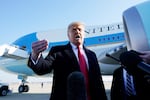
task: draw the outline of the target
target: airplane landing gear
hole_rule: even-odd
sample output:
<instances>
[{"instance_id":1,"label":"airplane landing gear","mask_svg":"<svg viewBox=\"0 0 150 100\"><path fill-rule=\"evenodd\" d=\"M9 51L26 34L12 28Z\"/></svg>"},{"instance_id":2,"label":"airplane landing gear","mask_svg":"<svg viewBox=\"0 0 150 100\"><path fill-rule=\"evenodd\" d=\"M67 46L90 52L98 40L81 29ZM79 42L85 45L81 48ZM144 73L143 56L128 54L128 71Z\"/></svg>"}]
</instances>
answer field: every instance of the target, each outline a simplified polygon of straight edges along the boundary
<instances>
[{"instance_id":1,"label":"airplane landing gear","mask_svg":"<svg viewBox=\"0 0 150 100\"><path fill-rule=\"evenodd\" d=\"M28 92L29 90L29 86L27 85L25 85L27 77L23 76L22 77L22 83L18 88L18 92L20 93L24 92ZM20 77L21 77L21 76L20 75Z\"/></svg>"},{"instance_id":2,"label":"airplane landing gear","mask_svg":"<svg viewBox=\"0 0 150 100\"><path fill-rule=\"evenodd\" d=\"M28 92L29 91L29 87L30 86L26 85L23 84L19 86L18 91L20 93L24 92Z\"/></svg>"}]
</instances>

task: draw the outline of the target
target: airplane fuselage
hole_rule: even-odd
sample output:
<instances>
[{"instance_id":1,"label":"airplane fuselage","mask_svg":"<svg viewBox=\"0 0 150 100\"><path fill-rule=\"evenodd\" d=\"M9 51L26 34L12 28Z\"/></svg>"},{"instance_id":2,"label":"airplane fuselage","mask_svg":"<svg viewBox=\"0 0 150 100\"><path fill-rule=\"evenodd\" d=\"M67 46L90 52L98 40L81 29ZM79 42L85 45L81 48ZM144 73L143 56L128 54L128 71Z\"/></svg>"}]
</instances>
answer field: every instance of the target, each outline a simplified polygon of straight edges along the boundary
<instances>
[{"instance_id":1,"label":"airplane fuselage","mask_svg":"<svg viewBox=\"0 0 150 100\"><path fill-rule=\"evenodd\" d=\"M52 46L61 45L68 43L68 38L66 34L66 29L61 29L59 30L53 30L37 32L32 33L21 37L15 41L10 45L4 45L0 47L1 50L0 55L1 56L0 61L0 68L6 71L14 73L21 75L33 76L36 75L31 69L27 67L27 62L29 55L31 52L32 51L31 46L32 42L39 40L45 39L49 41L49 46L48 48L43 54L45 57ZM120 66L117 62L113 62L112 60L110 64L108 59L108 61L102 58L106 58L106 53L117 52L115 51L118 47L120 50L120 47L124 46L125 42L124 44L125 39L124 38L123 26L121 23L117 24L119 23L115 24L102 26L87 26L86 29L86 34L84 43L86 47L92 50L96 53L100 66L102 74L105 75L111 75L116 68Z\"/></svg>"}]
</instances>

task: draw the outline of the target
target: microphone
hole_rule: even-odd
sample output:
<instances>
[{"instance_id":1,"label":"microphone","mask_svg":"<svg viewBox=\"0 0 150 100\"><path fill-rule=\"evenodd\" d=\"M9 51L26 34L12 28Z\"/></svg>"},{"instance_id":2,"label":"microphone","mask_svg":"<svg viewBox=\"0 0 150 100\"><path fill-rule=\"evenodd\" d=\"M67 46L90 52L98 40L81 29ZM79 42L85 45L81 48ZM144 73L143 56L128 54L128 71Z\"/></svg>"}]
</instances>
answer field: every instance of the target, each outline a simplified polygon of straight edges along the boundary
<instances>
[{"instance_id":1,"label":"microphone","mask_svg":"<svg viewBox=\"0 0 150 100\"><path fill-rule=\"evenodd\" d=\"M138 54L136 51L130 50L132 51L128 51L121 53L120 58L121 63L125 66L122 67L124 67L132 73L137 69L135 68L138 68L143 71L149 74L150 74L150 65L144 62L141 57L138 56L139 52Z\"/></svg>"},{"instance_id":2,"label":"microphone","mask_svg":"<svg viewBox=\"0 0 150 100\"><path fill-rule=\"evenodd\" d=\"M72 72L71 75L70 73L67 79L67 100L87 100L86 89L85 84L85 80L83 74L81 72L75 71L76 72Z\"/></svg>"},{"instance_id":3,"label":"microphone","mask_svg":"<svg viewBox=\"0 0 150 100\"><path fill-rule=\"evenodd\" d=\"M120 60L114 57L107 53L106 52L106 56L111 58L116 61L120 63Z\"/></svg>"}]
</instances>

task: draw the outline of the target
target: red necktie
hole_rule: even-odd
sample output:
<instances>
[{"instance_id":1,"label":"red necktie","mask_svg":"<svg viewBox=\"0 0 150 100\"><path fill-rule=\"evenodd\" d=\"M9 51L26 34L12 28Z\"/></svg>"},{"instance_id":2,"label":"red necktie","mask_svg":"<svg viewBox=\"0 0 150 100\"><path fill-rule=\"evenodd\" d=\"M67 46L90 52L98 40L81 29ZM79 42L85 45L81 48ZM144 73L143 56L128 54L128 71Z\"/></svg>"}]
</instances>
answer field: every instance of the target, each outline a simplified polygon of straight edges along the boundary
<instances>
[{"instance_id":1,"label":"red necktie","mask_svg":"<svg viewBox=\"0 0 150 100\"><path fill-rule=\"evenodd\" d=\"M80 69L83 74L84 74L85 80L86 85L87 93L88 100L90 100L89 89L89 84L88 80L89 82L88 77L88 71L86 61L84 56L81 52L80 47L76 47L78 48L78 56L80 65Z\"/></svg>"}]
</instances>

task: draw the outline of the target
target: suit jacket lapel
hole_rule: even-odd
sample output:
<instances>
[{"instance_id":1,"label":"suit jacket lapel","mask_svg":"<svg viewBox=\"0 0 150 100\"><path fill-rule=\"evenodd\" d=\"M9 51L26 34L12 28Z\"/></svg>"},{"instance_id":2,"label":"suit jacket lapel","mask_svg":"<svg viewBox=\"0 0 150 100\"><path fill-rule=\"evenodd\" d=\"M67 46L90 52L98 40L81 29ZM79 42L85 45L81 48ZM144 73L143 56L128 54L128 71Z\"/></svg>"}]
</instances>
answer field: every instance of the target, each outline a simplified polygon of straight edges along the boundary
<instances>
[{"instance_id":1,"label":"suit jacket lapel","mask_svg":"<svg viewBox=\"0 0 150 100\"><path fill-rule=\"evenodd\" d=\"M92 59L89 52L85 46L84 48L87 58L89 66L90 69L90 64L92 64L92 60L90 59Z\"/></svg>"},{"instance_id":2,"label":"suit jacket lapel","mask_svg":"<svg viewBox=\"0 0 150 100\"><path fill-rule=\"evenodd\" d=\"M69 58L74 64L75 65L78 67L79 67L79 64L77 59L74 53L70 44L69 42L66 46L65 52Z\"/></svg>"}]
</instances>

